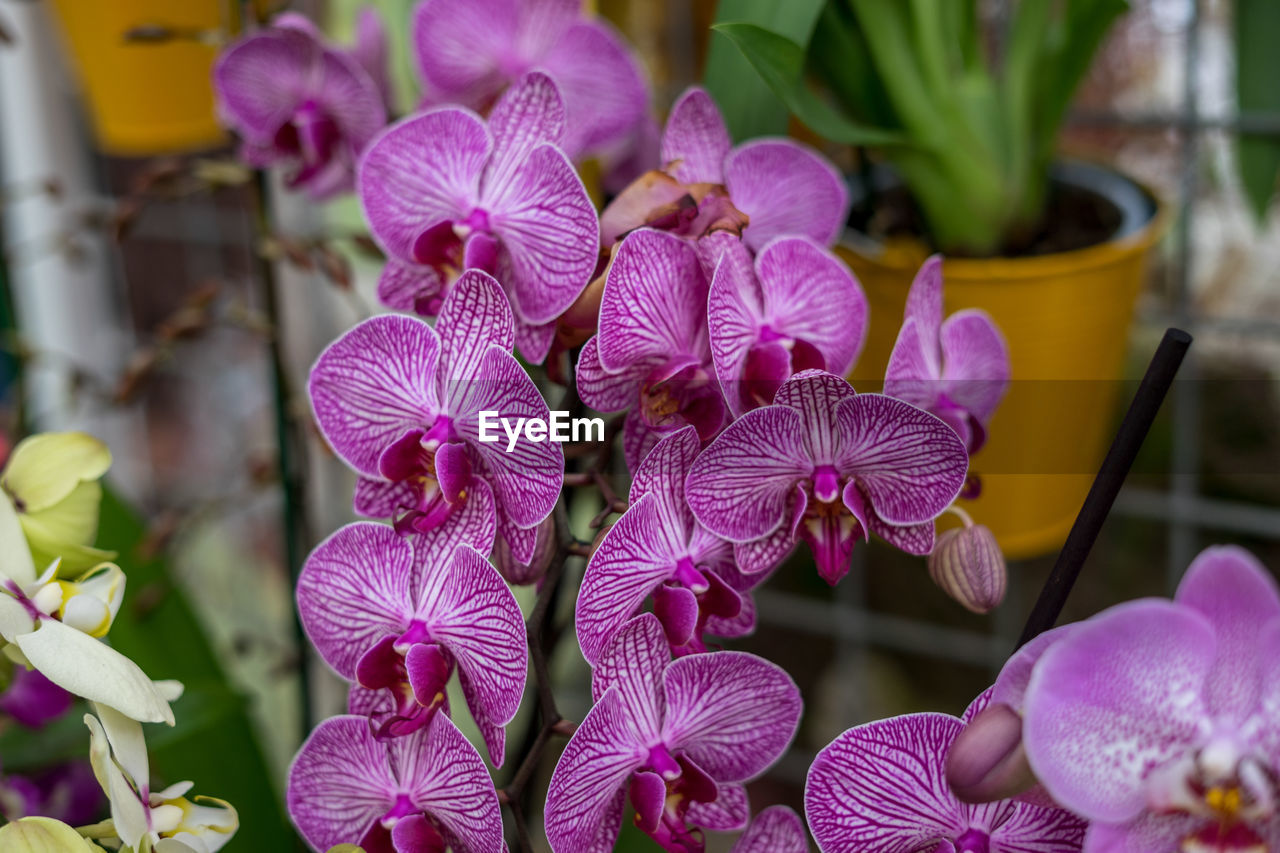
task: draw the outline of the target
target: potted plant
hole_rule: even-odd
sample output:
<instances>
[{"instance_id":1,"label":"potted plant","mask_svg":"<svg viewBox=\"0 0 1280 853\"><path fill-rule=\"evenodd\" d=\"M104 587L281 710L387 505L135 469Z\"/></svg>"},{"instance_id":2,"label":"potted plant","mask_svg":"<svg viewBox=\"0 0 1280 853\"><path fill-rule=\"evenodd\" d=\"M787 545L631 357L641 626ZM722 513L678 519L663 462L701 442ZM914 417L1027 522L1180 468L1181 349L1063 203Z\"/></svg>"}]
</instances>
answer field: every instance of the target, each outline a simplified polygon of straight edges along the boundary
<instances>
[{"instance_id":1,"label":"potted plant","mask_svg":"<svg viewBox=\"0 0 1280 853\"><path fill-rule=\"evenodd\" d=\"M912 274L931 251L945 254L947 311L976 307L989 313L1006 335L1013 368L1013 386L991 428L991 440L973 461L983 483L974 511L993 529L1009 556L1029 556L1055 548L1064 539L1104 449L1134 304L1143 280L1147 252L1161 233L1160 207L1149 192L1115 171L1090 164L1057 160L1057 142L1068 105L1109 27L1126 8L1124 0L1023 0L1015 5L999 50L993 50L979 19L977 0L922 0L910 3L879 0L832 0L814 5L816 21L805 44L756 22L728 20L723 9L717 30L727 36L794 117L827 141L871 148L861 173L850 178L853 207L842 253L858 275L870 301L873 331L852 377L860 390L880 380L894 339L892 318L901 316Z\"/></svg>"}]
</instances>

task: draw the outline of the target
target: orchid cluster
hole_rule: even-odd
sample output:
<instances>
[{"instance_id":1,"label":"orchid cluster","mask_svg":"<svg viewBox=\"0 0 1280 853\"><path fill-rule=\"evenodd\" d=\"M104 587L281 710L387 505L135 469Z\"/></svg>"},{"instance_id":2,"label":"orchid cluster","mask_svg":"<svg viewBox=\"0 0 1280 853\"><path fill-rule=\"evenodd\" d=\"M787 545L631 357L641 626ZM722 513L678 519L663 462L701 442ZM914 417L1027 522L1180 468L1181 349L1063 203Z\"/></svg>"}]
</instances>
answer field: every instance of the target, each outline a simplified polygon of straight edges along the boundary
<instances>
[{"instance_id":1,"label":"orchid cluster","mask_svg":"<svg viewBox=\"0 0 1280 853\"><path fill-rule=\"evenodd\" d=\"M182 694L181 683L152 680L131 660L104 642L123 603L126 578L113 553L95 549L102 478L112 461L108 448L88 434L42 433L23 440L13 450L0 476L0 643L8 686L0 696L0 715L35 730L70 712L76 699L86 700L90 712L83 715L90 734L89 769L75 764L58 767L41 779L5 778L0 804L9 823L0 829L4 851L100 851L105 848L133 853L215 853L232 838L239 824L232 805L206 796L186 797L193 784L184 781L156 791L151 786L142 723L176 724L171 704ZM90 824L99 808L94 780L110 804L110 819Z\"/></svg>"},{"instance_id":2,"label":"orchid cluster","mask_svg":"<svg viewBox=\"0 0 1280 853\"><path fill-rule=\"evenodd\" d=\"M881 393L858 393L845 379L859 356L870 316L859 282L831 250L844 225L848 198L839 172L816 151L786 138L733 144L713 98L697 87L679 97L660 132L648 117L645 75L619 35L568 0L423 0L413 11L411 42L423 86L417 110L388 124L383 29L365 16L354 49L335 45L297 16L285 16L226 49L215 73L223 111L251 164L282 166L289 183L315 197L352 190L384 260L376 292L391 312L365 319L324 349L307 386L318 433L356 476L352 522L315 547L299 574L296 605L317 653L349 686L346 713L320 723L300 749L288 775L288 810L313 850L483 853L532 848L531 808L554 853L612 850L626 815L664 851L703 853L707 832L741 832L735 851L806 851L809 842L801 816L780 805L756 810L745 787L787 753L802 717L800 689L777 664L722 645L755 630L754 594L803 542L829 585L848 573L857 543L872 538L929 561L929 576L968 609L986 613L1004 596L1005 564L990 532L953 504L981 486L969 468L1012 376L1002 334L981 311L944 312L942 259L930 259L914 281ZM809 830L823 851L991 853L1138 850L1158 835L1169 851L1268 835L1276 792L1270 736L1258 715L1270 708L1266 668L1216 616L1224 601L1177 602L1137 612L1037 640L961 718L925 713L855 727L820 752L810 769L804 806ZM548 673L567 561L585 559L571 627L590 673L590 708L577 724L561 719ZM614 415L603 445L552 441L545 389L562 384L565 411ZM542 727L510 756L507 735L529 692ZM1272 598L1245 593L1231 606L1252 606L1249 637L1269 636ZM530 796L546 749L568 734L543 801ZM586 164L603 165L611 198L599 209L592 194ZM597 490L605 507L589 524L578 511L582 490ZM630 490L614 488L613 441L619 432ZM536 603L523 609L515 587L536 585ZM939 518L951 509L964 525L939 531ZM1156 676L1136 672L1157 657L1168 663ZM493 780L512 757L517 764L500 789ZM509 426L501 442L487 428L498 421Z\"/></svg>"}]
</instances>

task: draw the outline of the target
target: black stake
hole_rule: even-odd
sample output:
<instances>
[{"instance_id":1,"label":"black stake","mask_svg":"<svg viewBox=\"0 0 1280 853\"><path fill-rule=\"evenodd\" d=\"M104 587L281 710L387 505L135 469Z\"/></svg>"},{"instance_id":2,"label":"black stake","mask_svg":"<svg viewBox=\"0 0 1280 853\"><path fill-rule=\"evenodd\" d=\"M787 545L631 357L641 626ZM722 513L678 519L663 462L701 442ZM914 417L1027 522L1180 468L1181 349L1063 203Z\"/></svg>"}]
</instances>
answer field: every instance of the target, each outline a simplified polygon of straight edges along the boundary
<instances>
[{"instance_id":1,"label":"black stake","mask_svg":"<svg viewBox=\"0 0 1280 853\"><path fill-rule=\"evenodd\" d=\"M1183 330L1169 327L1152 359L1050 574L1028 619L1018 643L1018 648L1055 625L1070 592L1167 393L1192 341L1192 336Z\"/></svg>"}]
</instances>

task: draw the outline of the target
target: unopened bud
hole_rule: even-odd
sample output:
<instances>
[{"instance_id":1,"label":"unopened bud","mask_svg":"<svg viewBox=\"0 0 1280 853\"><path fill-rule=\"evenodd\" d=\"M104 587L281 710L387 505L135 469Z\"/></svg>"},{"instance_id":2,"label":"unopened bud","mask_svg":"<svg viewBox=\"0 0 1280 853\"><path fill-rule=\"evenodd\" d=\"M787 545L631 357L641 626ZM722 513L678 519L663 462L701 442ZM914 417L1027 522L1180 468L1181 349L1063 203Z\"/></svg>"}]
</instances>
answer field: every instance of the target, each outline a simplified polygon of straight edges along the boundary
<instances>
[{"instance_id":1,"label":"unopened bud","mask_svg":"<svg viewBox=\"0 0 1280 853\"><path fill-rule=\"evenodd\" d=\"M976 613L986 613L1001 603L1006 592L1007 572L1004 557L991 531L983 525L969 525L945 531L940 535L927 561L929 573L933 581L949 595L967 609Z\"/></svg>"},{"instance_id":2,"label":"unopened bud","mask_svg":"<svg viewBox=\"0 0 1280 853\"><path fill-rule=\"evenodd\" d=\"M961 732L948 751L945 762L945 777L954 794L963 801L973 803L989 802L1013 797L1034 786L1036 781L1028 762L1022 741L1022 721L1019 715L1005 704L993 704L974 716Z\"/></svg>"},{"instance_id":3,"label":"unopened bud","mask_svg":"<svg viewBox=\"0 0 1280 853\"><path fill-rule=\"evenodd\" d=\"M507 582L514 585L530 585L539 582L545 574L555 556L557 544L554 514L551 514L535 528L536 539L533 551L528 563L519 562L512 553L509 543L502 537L498 537L495 543L493 558L494 565Z\"/></svg>"}]
</instances>

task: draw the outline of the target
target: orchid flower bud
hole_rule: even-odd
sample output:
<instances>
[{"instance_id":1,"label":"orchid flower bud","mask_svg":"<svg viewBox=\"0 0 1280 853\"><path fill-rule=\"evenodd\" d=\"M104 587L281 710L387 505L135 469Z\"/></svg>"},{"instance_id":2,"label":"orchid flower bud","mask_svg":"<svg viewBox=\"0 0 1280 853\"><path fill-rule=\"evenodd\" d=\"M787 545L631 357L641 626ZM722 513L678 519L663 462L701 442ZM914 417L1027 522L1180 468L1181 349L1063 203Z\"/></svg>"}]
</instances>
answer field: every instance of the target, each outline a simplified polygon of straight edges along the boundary
<instances>
[{"instance_id":1,"label":"orchid flower bud","mask_svg":"<svg viewBox=\"0 0 1280 853\"><path fill-rule=\"evenodd\" d=\"M986 526L967 523L964 527L947 530L940 534L927 562L931 579L950 596L967 609L980 614L989 612L1003 600L1006 591L1007 573L1004 557L991 531Z\"/></svg>"},{"instance_id":2,"label":"orchid flower bud","mask_svg":"<svg viewBox=\"0 0 1280 853\"><path fill-rule=\"evenodd\" d=\"M1022 719L1011 707L1001 704L993 704L977 714L960 733L947 754L945 765L946 778L954 794L963 801L978 803L1010 798L1032 787L1036 781L1028 762L1022 742Z\"/></svg>"}]
</instances>

